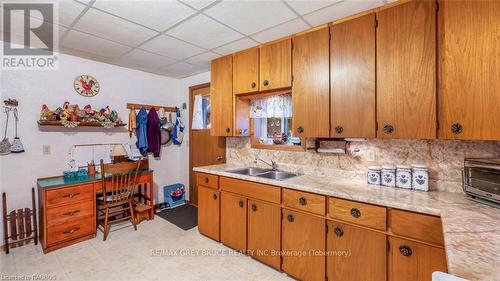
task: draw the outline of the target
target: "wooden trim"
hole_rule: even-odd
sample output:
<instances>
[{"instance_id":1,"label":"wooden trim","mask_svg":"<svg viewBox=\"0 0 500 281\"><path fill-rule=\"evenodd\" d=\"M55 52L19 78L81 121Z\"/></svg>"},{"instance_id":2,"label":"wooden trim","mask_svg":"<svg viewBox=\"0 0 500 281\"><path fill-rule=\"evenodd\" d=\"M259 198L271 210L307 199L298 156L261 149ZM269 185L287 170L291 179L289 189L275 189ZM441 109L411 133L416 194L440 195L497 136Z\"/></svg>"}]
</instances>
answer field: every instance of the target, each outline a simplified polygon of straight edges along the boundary
<instances>
[{"instance_id":1,"label":"wooden trim","mask_svg":"<svg viewBox=\"0 0 500 281\"><path fill-rule=\"evenodd\" d=\"M291 35L293 37L291 38L302 35L319 30L323 28L327 28L328 27L330 23L326 23L319 26L314 27Z\"/></svg>"},{"instance_id":2,"label":"wooden trim","mask_svg":"<svg viewBox=\"0 0 500 281\"><path fill-rule=\"evenodd\" d=\"M189 93L190 95L192 91L203 88L210 87L210 82L205 83L192 86L189 87Z\"/></svg>"},{"instance_id":3,"label":"wooden trim","mask_svg":"<svg viewBox=\"0 0 500 281\"><path fill-rule=\"evenodd\" d=\"M127 103L127 109L139 109L143 108L147 110L149 110L154 107L157 110L161 108L162 108L167 112L176 112L176 107L172 107L156 105L143 104L131 103Z\"/></svg>"},{"instance_id":4,"label":"wooden trim","mask_svg":"<svg viewBox=\"0 0 500 281\"><path fill-rule=\"evenodd\" d=\"M266 97L279 95L292 94L292 89L289 87L285 88L279 89L274 89L265 91L261 91L256 93L244 94L234 94L236 98L243 99L261 99Z\"/></svg>"},{"instance_id":5,"label":"wooden trim","mask_svg":"<svg viewBox=\"0 0 500 281\"><path fill-rule=\"evenodd\" d=\"M257 141L255 137L251 136L251 148L264 149L270 150L289 151L304 152L306 151L305 142L304 140L300 146L294 145L280 145L266 144L262 144Z\"/></svg>"}]
</instances>

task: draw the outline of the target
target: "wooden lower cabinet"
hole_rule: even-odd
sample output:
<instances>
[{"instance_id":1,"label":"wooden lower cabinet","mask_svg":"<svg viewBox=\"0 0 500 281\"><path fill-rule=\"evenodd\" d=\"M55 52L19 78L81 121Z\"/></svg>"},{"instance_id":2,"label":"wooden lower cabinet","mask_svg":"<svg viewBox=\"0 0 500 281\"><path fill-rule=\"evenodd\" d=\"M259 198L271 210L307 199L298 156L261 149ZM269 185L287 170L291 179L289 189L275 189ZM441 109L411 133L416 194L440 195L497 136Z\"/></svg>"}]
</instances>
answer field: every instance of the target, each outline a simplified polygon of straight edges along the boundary
<instances>
[{"instance_id":1,"label":"wooden lower cabinet","mask_svg":"<svg viewBox=\"0 0 500 281\"><path fill-rule=\"evenodd\" d=\"M249 254L256 259L276 269L280 270L280 259L279 252L281 248L281 210L279 206L250 199L248 201L248 229L247 246Z\"/></svg>"},{"instance_id":2,"label":"wooden lower cabinet","mask_svg":"<svg viewBox=\"0 0 500 281\"><path fill-rule=\"evenodd\" d=\"M221 217L220 215L221 223L221 242L226 245L234 249L242 251L246 251L246 234L247 230L246 225L247 216L246 207L247 203L245 197L224 192L221 192Z\"/></svg>"},{"instance_id":3,"label":"wooden lower cabinet","mask_svg":"<svg viewBox=\"0 0 500 281\"><path fill-rule=\"evenodd\" d=\"M316 216L294 211L283 209L282 232L282 239L283 261L282 268L284 272L298 279L310 281L321 280L325 280L325 257L323 254L326 248L325 237L326 228L325 219Z\"/></svg>"},{"instance_id":4,"label":"wooden lower cabinet","mask_svg":"<svg viewBox=\"0 0 500 281\"><path fill-rule=\"evenodd\" d=\"M432 272L437 271L447 272L445 250L444 249L423 244L395 237L390 237L389 240L390 244L389 259L389 281L409 280L414 281L432 281Z\"/></svg>"},{"instance_id":5,"label":"wooden lower cabinet","mask_svg":"<svg viewBox=\"0 0 500 281\"><path fill-rule=\"evenodd\" d=\"M215 240L219 241L219 194L218 190L199 185L198 186L198 228L199 232Z\"/></svg>"},{"instance_id":6,"label":"wooden lower cabinet","mask_svg":"<svg viewBox=\"0 0 500 281\"><path fill-rule=\"evenodd\" d=\"M386 281L387 242L385 234L346 224L334 221L327 221L328 228L327 239L327 250L329 255L327 257L327 274L328 280L359 281L357 280L374 281ZM342 253L349 253L348 257Z\"/></svg>"}]
</instances>

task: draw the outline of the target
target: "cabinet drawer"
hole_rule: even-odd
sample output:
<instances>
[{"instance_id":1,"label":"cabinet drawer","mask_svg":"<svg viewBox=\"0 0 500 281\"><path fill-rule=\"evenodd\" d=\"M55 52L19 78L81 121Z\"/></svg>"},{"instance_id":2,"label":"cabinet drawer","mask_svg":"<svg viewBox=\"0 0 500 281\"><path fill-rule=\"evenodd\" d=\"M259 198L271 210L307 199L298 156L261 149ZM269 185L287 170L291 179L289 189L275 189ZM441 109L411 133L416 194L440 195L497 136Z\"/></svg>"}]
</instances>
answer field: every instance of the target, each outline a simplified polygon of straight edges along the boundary
<instances>
[{"instance_id":1,"label":"cabinet drawer","mask_svg":"<svg viewBox=\"0 0 500 281\"><path fill-rule=\"evenodd\" d=\"M415 213L394 209L392 209L390 218L391 222L391 228L393 233L398 235L440 245L444 245L441 221L439 217Z\"/></svg>"},{"instance_id":2,"label":"cabinet drawer","mask_svg":"<svg viewBox=\"0 0 500 281\"><path fill-rule=\"evenodd\" d=\"M219 180L218 181L218 176L214 175L207 174L203 173L197 173L196 176L196 183L199 185L216 189L218 188Z\"/></svg>"},{"instance_id":3,"label":"cabinet drawer","mask_svg":"<svg viewBox=\"0 0 500 281\"><path fill-rule=\"evenodd\" d=\"M47 207L49 208L54 206L67 204L79 202L84 201L92 200L94 193L93 183L86 184L73 186L72 186L50 190L46 191L46 199Z\"/></svg>"},{"instance_id":4,"label":"cabinet drawer","mask_svg":"<svg viewBox=\"0 0 500 281\"><path fill-rule=\"evenodd\" d=\"M285 206L302 210L321 215L325 215L326 203L326 197L321 195L298 191L294 190L284 189L283 192L283 203Z\"/></svg>"},{"instance_id":5,"label":"cabinet drawer","mask_svg":"<svg viewBox=\"0 0 500 281\"><path fill-rule=\"evenodd\" d=\"M61 242L74 239L88 235L94 233L95 229L95 222L93 216L89 216L64 224L62 224L47 228L47 244L50 245Z\"/></svg>"},{"instance_id":6,"label":"cabinet drawer","mask_svg":"<svg viewBox=\"0 0 500 281\"><path fill-rule=\"evenodd\" d=\"M78 203L63 206L54 208L48 208L46 211L46 218L48 227L69 222L72 221L77 220L84 217L90 216L94 214L94 203L91 199L90 201L85 201Z\"/></svg>"},{"instance_id":7,"label":"cabinet drawer","mask_svg":"<svg viewBox=\"0 0 500 281\"><path fill-rule=\"evenodd\" d=\"M230 192L242 195L248 197L262 200L279 204L281 203L281 188L273 186L262 184L241 180L230 178L220 177L220 186L221 190Z\"/></svg>"},{"instance_id":8,"label":"cabinet drawer","mask_svg":"<svg viewBox=\"0 0 500 281\"><path fill-rule=\"evenodd\" d=\"M368 204L352 201L335 198L329 198L329 216L343 221L350 222L361 225L381 230L386 230L386 209L383 207Z\"/></svg>"}]
</instances>

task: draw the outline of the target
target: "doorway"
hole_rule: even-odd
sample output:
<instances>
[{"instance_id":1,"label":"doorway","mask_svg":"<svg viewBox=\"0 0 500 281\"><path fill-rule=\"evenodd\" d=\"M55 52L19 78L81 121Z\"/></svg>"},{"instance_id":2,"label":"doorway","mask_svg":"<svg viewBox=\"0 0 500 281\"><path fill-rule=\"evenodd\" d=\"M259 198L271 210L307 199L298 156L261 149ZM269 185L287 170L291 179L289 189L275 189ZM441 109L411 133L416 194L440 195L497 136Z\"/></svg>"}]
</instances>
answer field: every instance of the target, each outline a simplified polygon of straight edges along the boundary
<instances>
[{"instance_id":1,"label":"doorway","mask_svg":"<svg viewBox=\"0 0 500 281\"><path fill-rule=\"evenodd\" d=\"M217 164L221 164L226 162L226 141L225 137L216 137L210 136L210 132L211 120L210 115L211 111L210 100L210 83L190 87L190 103L189 116L190 120L189 133L189 160L190 158L189 173L190 203L197 206L198 193L196 179L193 167ZM194 121L192 115L196 115Z\"/></svg>"}]
</instances>

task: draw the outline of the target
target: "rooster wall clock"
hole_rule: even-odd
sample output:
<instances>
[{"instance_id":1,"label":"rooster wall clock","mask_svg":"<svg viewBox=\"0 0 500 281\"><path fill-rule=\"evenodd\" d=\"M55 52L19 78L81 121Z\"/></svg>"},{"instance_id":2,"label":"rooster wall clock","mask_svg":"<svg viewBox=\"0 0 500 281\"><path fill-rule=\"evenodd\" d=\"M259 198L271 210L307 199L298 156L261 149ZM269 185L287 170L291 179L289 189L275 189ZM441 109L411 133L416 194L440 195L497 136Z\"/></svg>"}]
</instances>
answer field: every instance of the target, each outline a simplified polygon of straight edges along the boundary
<instances>
[{"instance_id":1,"label":"rooster wall clock","mask_svg":"<svg viewBox=\"0 0 500 281\"><path fill-rule=\"evenodd\" d=\"M74 81L74 87L76 91L77 92L81 95L87 97L92 97L98 94L100 87L98 81L93 77L89 75L81 75L77 77L76 77Z\"/></svg>"}]
</instances>

